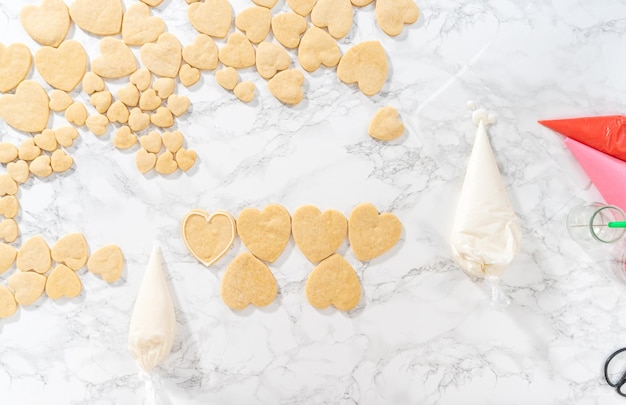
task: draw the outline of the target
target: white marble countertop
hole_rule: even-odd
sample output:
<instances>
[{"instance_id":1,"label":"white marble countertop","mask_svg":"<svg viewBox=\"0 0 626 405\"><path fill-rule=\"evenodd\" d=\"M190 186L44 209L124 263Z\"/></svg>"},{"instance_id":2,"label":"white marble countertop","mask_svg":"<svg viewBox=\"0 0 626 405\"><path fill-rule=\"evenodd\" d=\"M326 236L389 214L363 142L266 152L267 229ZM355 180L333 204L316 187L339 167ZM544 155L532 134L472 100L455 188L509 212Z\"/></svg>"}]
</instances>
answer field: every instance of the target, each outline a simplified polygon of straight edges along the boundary
<instances>
[{"instance_id":1,"label":"white marble countertop","mask_svg":"<svg viewBox=\"0 0 626 405\"><path fill-rule=\"evenodd\" d=\"M156 370L157 386L168 404L615 404L624 402L604 381L601 370L608 354L626 344L626 286L611 272L609 260L599 261L569 238L563 221L571 206L601 198L557 135L535 123L540 118L626 113L626 53L626 3L619 1L422 0L420 20L394 39L385 35L375 25L373 4L356 11L353 31L339 43L343 51L365 39L379 39L388 53L391 74L382 92L371 98L340 82L331 68L306 75L306 100L290 109L271 97L263 80L250 68L240 74L257 85L257 99L246 106L216 84L213 72L204 72L200 83L190 89L177 87L192 100L192 110L177 121L190 146L200 157L193 170L166 177L140 174L134 167L134 154L115 150L110 133L99 139L81 128L81 138L69 151L76 161L71 173L31 180L19 191L21 241L40 233L50 244L65 233L83 231L92 249L110 243L121 245L128 263L121 280L111 285L81 270L84 290L78 299L54 301L44 298L0 324L0 391L2 404L139 404L144 390L126 345L130 313L154 239L160 241L176 309L178 332L171 356ZM348 314L311 308L304 297L304 284L312 267L291 241L280 259L270 266L279 284L279 298L268 308L230 311L219 298L220 281L229 262L244 249L239 240L225 258L208 270L189 255L179 235L179 221L189 209L225 209L236 215L244 207L281 203L291 211L307 203L348 213L360 202L369 202L400 217L404 228L400 244L391 252L366 264L357 261L346 243L339 249L358 272L364 295L357 309ZM509 192L523 227L523 250L502 278L513 302L501 313L490 308L485 285L475 283L452 263L447 237L475 131L465 102L473 100L499 117L489 134ZM372 114L382 105L397 106L407 127L404 137L388 144L368 138L367 125ZM38 45L24 33L17 16L25 1L0 0L0 41L25 43L34 51ZM155 10L185 45L195 37L183 0L167 0ZM98 55L97 39L74 26L69 35L82 41L91 57ZM17 143L29 136L0 123L1 139ZM63 118L56 113L50 125L63 125ZM238 11L252 2L231 1ZM75 97L86 102L86 95L76 90ZM12 269L0 276L4 285ZM280 0L275 11L288 7ZM112 89L125 81L109 82Z\"/></svg>"}]
</instances>

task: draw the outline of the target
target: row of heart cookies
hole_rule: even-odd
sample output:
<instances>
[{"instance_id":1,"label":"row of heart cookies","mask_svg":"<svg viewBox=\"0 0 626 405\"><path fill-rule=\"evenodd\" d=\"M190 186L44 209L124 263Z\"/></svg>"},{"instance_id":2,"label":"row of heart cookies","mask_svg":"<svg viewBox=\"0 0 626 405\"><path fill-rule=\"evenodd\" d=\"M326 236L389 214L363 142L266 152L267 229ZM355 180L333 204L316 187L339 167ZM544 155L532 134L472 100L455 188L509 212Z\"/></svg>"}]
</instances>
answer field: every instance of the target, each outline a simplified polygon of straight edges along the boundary
<instances>
[{"instance_id":1,"label":"row of heart cookies","mask_svg":"<svg viewBox=\"0 0 626 405\"><path fill-rule=\"evenodd\" d=\"M18 304L24 306L30 305L39 299L44 292L52 299L57 299L62 297L73 298L79 295L82 290L82 283L77 273L85 264L90 272L100 276L109 283L116 281L121 276L124 265L124 259L121 249L116 245L108 245L100 248L90 255L88 246L83 234L79 233L73 233L62 237L50 248L46 241L40 236L34 236L23 243L19 250L5 243L0 243L0 274L4 273L15 264L18 270L8 278L8 286L0 285L0 318L11 317L17 310ZM53 262L58 263L52 269Z\"/></svg>"}]
</instances>

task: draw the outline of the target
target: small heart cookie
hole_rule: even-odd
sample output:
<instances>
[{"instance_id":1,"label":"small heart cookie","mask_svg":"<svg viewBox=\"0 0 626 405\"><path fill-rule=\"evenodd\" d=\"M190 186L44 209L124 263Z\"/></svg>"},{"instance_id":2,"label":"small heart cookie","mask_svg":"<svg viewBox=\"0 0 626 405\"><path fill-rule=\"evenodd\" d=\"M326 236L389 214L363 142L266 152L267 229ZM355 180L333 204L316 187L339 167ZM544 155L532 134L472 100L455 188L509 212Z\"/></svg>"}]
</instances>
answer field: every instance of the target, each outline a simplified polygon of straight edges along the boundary
<instances>
[{"instance_id":1,"label":"small heart cookie","mask_svg":"<svg viewBox=\"0 0 626 405\"><path fill-rule=\"evenodd\" d=\"M64 236L57 241L51 250L51 258L58 263L64 264L71 269L76 271L85 265L89 256L87 241L82 233L72 233Z\"/></svg>"},{"instance_id":2,"label":"small heart cookie","mask_svg":"<svg viewBox=\"0 0 626 405\"><path fill-rule=\"evenodd\" d=\"M30 163L29 167L29 171L36 176L41 178L48 177L53 171L51 164L51 159L49 155L44 155L36 158Z\"/></svg>"},{"instance_id":3,"label":"small heart cookie","mask_svg":"<svg viewBox=\"0 0 626 405\"><path fill-rule=\"evenodd\" d=\"M188 12L188 19L194 28L201 33L218 38L224 38L230 29L232 17L232 10L228 0L205 0L204 2L198 3L195 2L189 5Z\"/></svg>"},{"instance_id":4,"label":"small heart cookie","mask_svg":"<svg viewBox=\"0 0 626 405\"><path fill-rule=\"evenodd\" d=\"M153 73L159 76L174 78L177 76L181 65L182 53L181 45L177 38L173 34L165 32L159 36L157 43L148 43L143 45L140 51L141 60L146 67Z\"/></svg>"},{"instance_id":5,"label":"small heart cookie","mask_svg":"<svg viewBox=\"0 0 626 405\"><path fill-rule=\"evenodd\" d=\"M243 243L250 252L260 259L270 263L275 261L282 253L288 243L291 232L291 218L287 210L283 207L276 204L265 206L262 212L254 208L247 208L241 211L237 219L237 230Z\"/></svg>"},{"instance_id":6,"label":"small heart cookie","mask_svg":"<svg viewBox=\"0 0 626 405\"><path fill-rule=\"evenodd\" d=\"M271 14L269 9L264 7L250 7L240 12L235 19L235 24L238 29L245 33L250 42L257 44L264 40L267 36L270 30L271 22Z\"/></svg>"},{"instance_id":7,"label":"small heart cookie","mask_svg":"<svg viewBox=\"0 0 626 405\"><path fill-rule=\"evenodd\" d=\"M31 138L32 139L27 139L23 141L18 149L18 156L21 160L30 161L41 155L41 148L35 145L35 141Z\"/></svg>"},{"instance_id":8,"label":"small heart cookie","mask_svg":"<svg viewBox=\"0 0 626 405\"><path fill-rule=\"evenodd\" d=\"M0 163L6 164L15 160L18 156L18 148L14 145L8 142L0 142Z\"/></svg>"},{"instance_id":9,"label":"small heart cookie","mask_svg":"<svg viewBox=\"0 0 626 405\"><path fill-rule=\"evenodd\" d=\"M57 149L58 145L55 134L54 130L50 129L46 129L40 134L35 135L33 139L36 146L43 150L51 152Z\"/></svg>"},{"instance_id":10,"label":"small heart cookie","mask_svg":"<svg viewBox=\"0 0 626 405\"><path fill-rule=\"evenodd\" d=\"M113 98L111 93L106 90L102 90L104 91L99 91L95 92L90 96L89 101L91 105L95 108L98 113L106 113L112 103Z\"/></svg>"},{"instance_id":11,"label":"small heart cookie","mask_svg":"<svg viewBox=\"0 0 626 405\"><path fill-rule=\"evenodd\" d=\"M255 52L254 48L246 36L239 32L235 32L228 36L226 45L219 49L219 59L225 66L229 66L235 68L244 68L252 66L255 64Z\"/></svg>"},{"instance_id":12,"label":"small heart cookie","mask_svg":"<svg viewBox=\"0 0 626 405\"><path fill-rule=\"evenodd\" d=\"M7 173L0 174L0 196L9 195L15 195L18 190L18 186L14 179Z\"/></svg>"},{"instance_id":13,"label":"small heart cookie","mask_svg":"<svg viewBox=\"0 0 626 405\"><path fill-rule=\"evenodd\" d=\"M199 261L203 264L208 267L215 263L225 255L232 245L236 237L236 225L235 220L230 213L222 210L218 210L209 215L206 211L196 209L189 212L182 219L180 229L183 241L191 254Z\"/></svg>"},{"instance_id":14,"label":"small heart cookie","mask_svg":"<svg viewBox=\"0 0 626 405\"><path fill-rule=\"evenodd\" d=\"M107 127L109 123L109 119L104 115L100 114L96 114L91 116L87 118L86 123L87 128L95 135L98 136L105 135Z\"/></svg>"},{"instance_id":15,"label":"small heart cookie","mask_svg":"<svg viewBox=\"0 0 626 405\"><path fill-rule=\"evenodd\" d=\"M73 158L67 154L64 150L58 149L51 154L50 161L50 165L54 172L63 172L69 170L73 166L74 162Z\"/></svg>"},{"instance_id":16,"label":"small heart cookie","mask_svg":"<svg viewBox=\"0 0 626 405\"><path fill-rule=\"evenodd\" d=\"M152 88L156 91L156 93L161 99L165 99L169 97L174 92L176 83L174 79L170 78L158 78L154 83Z\"/></svg>"},{"instance_id":17,"label":"small heart cookie","mask_svg":"<svg viewBox=\"0 0 626 405\"><path fill-rule=\"evenodd\" d=\"M317 1L311 12L311 20L314 25L321 28L327 27L330 34L336 39L340 39L346 36L351 29L353 17L353 8L350 0L317 0Z\"/></svg>"},{"instance_id":18,"label":"small heart cookie","mask_svg":"<svg viewBox=\"0 0 626 405\"><path fill-rule=\"evenodd\" d=\"M117 96L120 101L129 107L136 107L138 104L140 95L139 91L135 85L130 83L117 91Z\"/></svg>"},{"instance_id":19,"label":"small heart cookie","mask_svg":"<svg viewBox=\"0 0 626 405\"><path fill-rule=\"evenodd\" d=\"M81 102L75 102L67 108L64 115L66 120L74 125L81 126L85 125L86 121L88 117L88 113L85 107Z\"/></svg>"},{"instance_id":20,"label":"small heart cookie","mask_svg":"<svg viewBox=\"0 0 626 405\"><path fill-rule=\"evenodd\" d=\"M150 8L146 4L140 3L133 3L126 11L123 18L122 27L122 37L124 42L128 45L135 45L139 46L147 43L156 41L161 34L165 31L165 25L162 19L158 17L151 16Z\"/></svg>"},{"instance_id":21,"label":"small heart cookie","mask_svg":"<svg viewBox=\"0 0 626 405\"><path fill-rule=\"evenodd\" d=\"M298 50L298 59L302 67L306 70L310 72L317 70L322 63L329 68L338 64L341 57L341 53L335 40L325 31L317 27L313 26L306 31L301 40Z\"/></svg>"},{"instance_id":22,"label":"small heart cookie","mask_svg":"<svg viewBox=\"0 0 626 405\"><path fill-rule=\"evenodd\" d=\"M189 150L181 148L175 153L175 159L179 167L182 171L186 171L190 169L195 163L197 158L197 153L193 150Z\"/></svg>"},{"instance_id":23,"label":"small heart cookie","mask_svg":"<svg viewBox=\"0 0 626 405\"><path fill-rule=\"evenodd\" d=\"M69 126L61 127L55 130L55 134L58 144L62 145L62 146L67 148L72 146L74 141L79 135L78 131L74 128Z\"/></svg>"},{"instance_id":24,"label":"small heart cookie","mask_svg":"<svg viewBox=\"0 0 626 405\"><path fill-rule=\"evenodd\" d=\"M3 285L0 285L0 318L7 318L15 314L17 310L17 304L13 292Z\"/></svg>"},{"instance_id":25,"label":"small heart cookie","mask_svg":"<svg viewBox=\"0 0 626 405\"><path fill-rule=\"evenodd\" d=\"M287 0L287 3L292 10L298 14L304 17L310 14L312 10L315 5L317 0Z\"/></svg>"},{"instance_id":26,"label":"small heart cookie","mask_svg":"<svg viewBox=\"0 0 626 405\"><path fill-rule=\"evenodd\" d=\"M299 208L294 212L292 220L292 232L296 244L308 260L314 263L318 262L332 255L340 246L345 239L347 232L347 221L345 217L341 212L334 210L327 210L322 213L316 206L308 205Z\"/></svg>"},{"instance_id":27,"label":"small heart cookie","mask_svg":"<svg viewBox=\"0 0 626 405\"><path fill-rule=\"evenodd\" d=\"M47 280L46 276L30 271L26 272L15 272L8 280L8 285L15 293L15 299L17 303L23 306L27 306L32 304L38 300L44 292L45 286Z\"/></svg>"},{"instance_id":28,"label":"small heart cookie","mask_svg":"<svg viewBox=\"0 0 626 405\"><path fill-rule=\"evenodd\" d=\"M4 243L0 243L0 274L4 273L7 270L12 266L15 261L17 254L17 250L13 247L9 245Z\"/></svg>"},{"instance_id":29,"label":"small heart cookie","mask_svg":"<svg viewBox=\"0 0 626 405\"><path fill-rule=\"evenodd\" d=\"M153 153L147 152L144 148L140 148L136 155L136 167L143 175L153 169L156 163L157 159L157 155Z\"/></svg>"},{"instance_id":30,"label":"small heart cookie","mask_svg":"<svg viewBox=\"0 0 626 405\"><path fill-rule=\"evenodd\" d=\"M118 39L108 37L101 40L99 46L101 55L92 61L91 65L93 72L101 77L108 78L119 78L127 76L136 71L137 65L134 55L128 46L122 41Z\"/></svg>"},{"instance_id":31,"label":"small heart cookie","mask_svg":"<svg viewBox=\"0 0 626 405\"><path fill-rule=\"evenodd\" d=\"M138 141L138 137L134 134L128 126L122 126L116 131L113 142L115 147L119 149L126 149L130 148L135 145Z\"/></svg>"},{"instance_id":32,"label":"small heart cookie","mask_svg":"<svg viewBox=\"0 0 626 405\"><path fill-rule=\"evenodd\" d=\"M148 89L142 93L139 100L139 106L141 110L145 111L149 111L157 109L161 105L162 99L159 97L154 89Z\"/></svg>"},{"instance_id":33,"label":"small heart cookie","mask_svg":"<svg viewBox=\"0 0 626 405\"><path fill-rule=\"evenodd\" d=\"M411 24L417 21L419 14L419 10L416 4L411 0L385 0L379 1L377 0L375 10L376 21L384 32L391 36L395 36L400 34L405 24Z\"/></svg>"},{"instance_id":34,"label":"small heart cookie","mask_svg":"<svg viewBox=\"0 0 626 405\"><path fill-rule=\"evenodd\" d=\"M270 79L279 71L287 69L291 63L291 59L285 49L273 43L267 42L262 42L257 46L256 53L256 68L261 77L265 79Z\"/></svg>"},{"instance_id":35,"label":"small heart cookie","mask_svg":"<svg viewBox=\"0 0 626 405\"><path fill-rule=\"evenodd\" d=\"M47 46L58 47L66 37L70 27L71 22L68 8L62 0L43 0L39 6L31 5L27 5L22 8L20 12L20 21L26 32L37 42L42 45Z\"/></svg>"},{"instance_id":36,"label":"small heart cookie","mask_svg":"<svg viewBox=\"0 0 626 405\"><path fill-rule=\"evenodd\" d=\"M233 90L236 97L240 100L247 103L253 100L255 93L255 87L253 82L248 81L244 81L237 84Z\"/></svg>"},{"instance_id":37,"label":"small heart cookie","mask_svg":"<svg viewBox=\"0 0 626 405\"><path fill-rule=\"evenodd\" d=\"M268 88L272 94L280 101L286 104L295 105L299 103L303 100L304 94L301 86L304 84L304 75L299 70L291 69L281 72L280 72L268 81Z\"/></svg>"},{"instance_id":38,"label":"small heart cookie","mask_svg":"<svg viewBox=\"0 0 626 405\"><path fill-rule=\"evenodd\" d=\"M130 112L129 118L128 120L128 124L131 130L135 132L138 132L148 127L150 123L150 118L149 114L145 113L144 114L140 108L133 108Z\"/></svg>"},{"instance_id":39,"label":"small heart cookie","mask_svg":"<svg viewBox=\"0 0 626 405\"><path fill-rule=\"evenodd\" d=\"M167 175L175 172L178 167L178 163L174 160L174 156L170 151L166 151L157 157L157 160L155 166L155 171L160 174Z\"/></svg>"},{"instance_id":40,"label":"small heart cookie","mask_svg":"<svg viewBox=\"0 0 626 405\"><path fill-rule=\"evenodd\" d=\"M218 48L212 38L204 34L199 34L191 45L188 45L183 48L182 55L183 59L190 65L198 69L207 70L212 70L216 68L218 63Z\"/></svg>"},{"instance_id":41,"label":"small heart cookie","mask_svg":"<svg viewBox=\"0 0 626 405\"><path fill-rule=\"evenodd\" d=\"M162 142L168 151L175 153L182 147L184 141L184 137L182 133L178 130L170 132L165 132L162 136Z\"/></svg>"},{"instance_id":42,"label":"small heart cookie","mask_svg":"<svg viewBox=\"0 0 626 405\"><path fill-rule=\"evenodd\" d=\"M165 107L159 107L155 113L150 116L151 123L160 128L167 128L171 127L174 123L174 119L171 110Z\"/></svg>"},{"instance_id":43,"label":"small heart cookie","mask_svg":"<svg viewBox=\"0 0 626 405\"><path fill-rule=\"evenodd\" d=\"M25 45L18 42L7 47L0 43L0 92L7 92L13 89L23 81L29 73L32 62L31 54L29 48Z\"/></svg>"},{"instance_id":44,"label":"small heart cookie","mask_svg":"<svg viewBox=\"0 0 626 405\"><path fill-rule=\"evenodd\" d=\"M67 92L72 91L82 80L86 70L87 64L87 55L82 45L77 40L69 40L63 42L58 48L43 46L35 53L34 60L35 67L44 80L53 87L63 90Z\"/></svg>"},{"instance_id":45,"label":"small heart cookie","mask_svg":"<svg viewBox=\"0 0 626 405\"><path fill-rule=\"evenodd\" d=\"M70 6L69 13L72 20L82 29L93 34L103 36L120 34L123 16L123 6L121 0L75 0Z\"/></svg>"},{"instance_id":46,"label":"small heart cookie","mask_svg":"<svg viewBox=\"0 0 626 405\"><path fill-rule=\"evenodd\" d=\"M124 103L119 100L113 102L107 111L107 117L110 122L113 123L117 122L121 124L124 124L128 122L129 114L130 114L128 108Z\"/></svg>"},{"instance_id":47,"label":"small heart cookie","mask_svg":"<svg viewBox=\"0 0 626 405\"><path fill-rule=\"evenodd\" d=\"M58 264L49 274L46 283L45 290L47 295L52 299L57 299L62 297L73 298L79 295L82 290L82 284L79 277L73 270L62 264Z\"/></svg>"},{"instance_id":48,"label":"small heart cookie","mask_svg":"<svg viewBox=\"0 0 626 405\"><path fill-rule=\"evenodd\" d=\"M18 160L17 162L10 162L7 166L7 171L12 178L19 183L24 183L28 180L30 172L29 171L28 163L22 160Z\"/></svg>"},{"instance_id":49,"label":"small heart cookie","mask_svg":"<svg viewBox=\"0 0 626 405\"><path fill-rule=\"evenodd\" d=\"M377 111L370 122L368 129L368 134L373 138L386 141L395 139L401 136L404 132L404 126L399 117L397 110L394 108L386 105Z\"/></svg>"},{"instance_id":50,"label":"small heart cookie","mask_svg":"<svg viewBox=\"0 0 626 405\"><path fill-rule=\"evenodd\" d=\"M178 117L185 113L188 109L190 104L190 100L185 96L180 96L173 94L168 97L167 102L167 107L171 112L174 116Z\"/></svg>"},{"instance_id":51,"label":"small heart cookie","mask_svg":"<svg viewBox=\"0 0 626 405\"><path fill-rule=\"evenodd\" d=\"M73 102L72 97L65 92L57 89L53 89L50 94L50 98L49 105L50 110L57 112L62 112L66 110Z\"/></svg>"},{"instance_id":52,"label":"small heart cookie","mask_svg":"<svg viewBox=\"0 0 626 405\"><path fill-rule=\"evenodd\" d=\"M10 219L14 218L17 214L19 209L19 203L16 197L12 195L0 198L0 215L2 215L6 218Z\"/></svg>"},{"instance_id":53,"label":"small heart cookie","mask_svg":"<svg viewBox=\"0 0 626 405\"><path fill-rule=\"evenodd\" d=\"M87 72L84 76L82 82L82 89L86 94L90 95L96 92L103 91L105 88L105 83L101 77L92 72Z\"/></svg>"},{"instance_id":54,"label":"small heart cookie","mask_svg":"<svg viewBox=\"0 0 626 405\"><path fill-rule=\"evenodd\" d=\"M4 219L0 224L0 238L6 242L12 243L16 240L19 235L19 229L17 224L14 219Z\"/></svg>"},{"instance_id":55,"label":"small heart cookie","mask_svg":"<svg viewBox=\"0 0 626 405\"><path fill-rule=\"evenodd\" d=\"M305 292L307 299L312 306L319 309L323 309L333 305L340 311L347 311L351 310L357 306L360 300L361 294L361 286L357 275L353 268L343 257L338 254L334 254L317 265L309 276L305 288Z\"/></svg>"},{"instance_id":56,"label":"small heart cookie","mask_svg":"<svg viewBox=\"0 0 626 405\"><path fill-rule=\"evenodd\" d=\"M227 67L221 70L220 70L215 73L215 77L218 84L227 90L233 90L237 84L239 79L236 69L231 67Z\"/></svg>"},{"instance_id":57,"label":"small heart cookie","mask_svg":"<svg viewBox=\"0 0 626 405\"><path fill-rule=\"evenodd\" d=\"M158 131L152 131L147 135L142 136L139 140L141 146L149 152L154 153L159 153L161 149L162 145L162 137Z\"/></svg>"},{"instance_id":58,"label":"small heart cookie","mask_svg":"<svg viewBox=\"0 0 626 405\"><path fill-rule=\"evenodd\" d=\"M277 286L274 276L265 264L248 252L243 252L229 265L223 277L221 287L221 294L223 302L232 309L237 310L241 310L245 308L250 304L260 307L267 306L273 302L277 294Z\"/></svg>"},{"instance_id":59,"label":"small heart cookie","mask_svg":"<svg viewBox=\"0 0 626 405\"><path fill-rule=\"evenodd\" d=\"M23 243L17 255L17 259L16 264L18 269L22 271L35 271L36 273L43 274L47 272L50 268L52 263L49 246L41 236L34 236Z\"/></svg>"},{"instance_id":60,"label":"small heart cookie","mask_svg":"<svg viewBox=\"0 0 626 405\"><path fill-rule=\"evenodd\" d=\"M139 69L130 76L130 82L136 86L139 91L145 91L150 86L152 78L151 72L146 68Z\"/></svg>"},{"instance_id":61,"label":"small heart cookie","mask_svg":"<svg viewBox=\"0 0 626 405\"><path fill-rule=\"evenodd\" d=\"M374 205L369 203L364 203L355 207L350 214L348 222L348 234L351 247L356 257L363 262L379 256L391 249L400 239L402 231L402 225L396 216L390 213L386 213L380 214Z\"/></svg>"},{"instance_id":62,"label":"small heart cookie","mask_svg":"<svg viewBox=\"0 0 626 405\"><path fill-rule=\"evenodd\" d=\"M88 270L94 274L100 275L104 280L110 283L114 282L119 279L123 271L124 265L124 256L118 245L108 245L97 249L89 258L87 265Z\"/></svg>"},{"instance_id":63,"label":"small heart cookie","mask_svg":"<svg viewBox=\"0 0 626 405\"><path fill-rule=\"evenodd\" d=\"M307 30L307 23L305 18L297 14L291 13L281 13L272 18L271 23L271 27L274 37L284 46L288 48L295 48L299 45L301 36Z\"/></svg>"},{"instance_id":64,"label":"small heart cookie","mask_svg":"<svg viewBox=\"0 0 626 405\"><path fill-rule=\"evenodd\" d=\"M337 76L343 82L349 84L356 82L360 90L367 96L371 96L379 92L382 88L386 80L388 71L387 58L384 49L378 41L367 41L356 45L349 49L341 59L337 67Z\"/></svg>"},{"instance_id":65,"label":"small heart cookie","mask_svg":"<svg viewBox=\"0 0 626 405\"><path fill-rule=\"evenodd\" d=\"M197 83L200 79L201 75L199 70L187 64L182 64L179 74L179 78L184 87L188 87L192 86Z\"/></svg>"},{"instance_id":66,"label":"small heart cookie","mask_svg":"<svg viewBox=\"0 0 626 405\"><path fill-rule=\"evenodd\" d=\"M26 132L42 132L47 126L50 112L48 95L40 84L31 80L25 80L18 85L15 94L6 94L0 97L0 117L8 124L14 128Z\"/></svg>"}]
</instances>

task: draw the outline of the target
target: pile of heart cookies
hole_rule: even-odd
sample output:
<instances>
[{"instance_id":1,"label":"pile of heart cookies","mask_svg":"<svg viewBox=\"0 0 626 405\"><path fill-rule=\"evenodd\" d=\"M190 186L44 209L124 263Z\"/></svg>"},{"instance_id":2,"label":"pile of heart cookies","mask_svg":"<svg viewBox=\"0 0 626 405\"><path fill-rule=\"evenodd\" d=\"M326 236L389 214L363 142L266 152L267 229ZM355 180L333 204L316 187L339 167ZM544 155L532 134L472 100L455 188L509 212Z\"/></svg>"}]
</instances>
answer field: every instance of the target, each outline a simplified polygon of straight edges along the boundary
<instances>
[{"instance_id":1,"label":"pile of heart cookies","mask_svg":"<svg viewBox=\"0 0 626 405\"><path fill-rule=\"evenodd\" d=\"M275 262L283 252L292 234L296 245L305 257L316 266L309 275L305 288L307 300L315 308L322 309L332 305L339 310L348 311L356 307L361 299L361 286L355 270L337 251L347 236L352 250L358 260L367 261L375 258L390 250L401 237L402 225L395 215L388 213L380 213L375 206L368 202L355 207L347 218L337 210L320 211L317 207L310 205L303 206L294 211L293 218L283 206L275 204L266 206L262 211L251 207L242 210L236 220L228 211L219 210L210 214L201 210L192 210L184 216L181 222L181 233L183 241L191 254L204 265L211 266L224 256L230 248L238 235L248 251L239 254L227 268L222 280L221 295L225 304L232 309L241 310L249 305L266 306L273 302L277 294L277 286L274 276L266 264Z\"/></svg>"},{"instance_id":2,"label":"pile of heart cookies","mask_svg":"<svg viewBox=\"0 0 626 405\"><path fill-rule=\"evenodd\" d=\"M124 266L124 259L121 249L116 245L109 245L102 247L90 255L88 245L83 234L79 233L74 233L63 236L50 248L46 241L40 236L33 237L24 242L19 250L5 243L0 243L0 274L4 273L15 265L17 269L8 279L8 286L0 285L0 318L6 318L15 314L19 305L26 306L33 304L45 293L49 297L55 300L62 297L71 298L77 297L82 292L82 283L78 275L79 270L86 265L89 272L98 275L109 283L115 282L121 276Z\"/></svg>"}]
</instances>

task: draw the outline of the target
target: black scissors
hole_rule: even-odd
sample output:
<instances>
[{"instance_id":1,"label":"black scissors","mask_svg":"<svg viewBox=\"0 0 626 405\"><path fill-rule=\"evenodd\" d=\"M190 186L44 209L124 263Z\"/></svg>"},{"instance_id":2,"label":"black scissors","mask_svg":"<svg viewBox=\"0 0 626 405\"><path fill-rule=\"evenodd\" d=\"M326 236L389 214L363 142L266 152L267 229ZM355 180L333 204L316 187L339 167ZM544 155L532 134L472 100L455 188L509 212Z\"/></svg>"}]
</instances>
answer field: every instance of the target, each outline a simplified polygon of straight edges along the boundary
<instances>
[{"instance_id":1,"label":"black scissors","mask_svg":"<svg viewBox=\"0 0 626 405\"><path fill-rule=\"evenodd\" d=\"M617 393L622 396L626 398L626 393L622 391L622 387L626 384L626 369L622 374L616 382L612 382L609 378L608 374L608 370L610 362L619 354L626 351L626 348L621 348L613 353L609 356L605 363L604 370L605 379L610 386L616 388Z\"/></svg>"}]
</instances>

